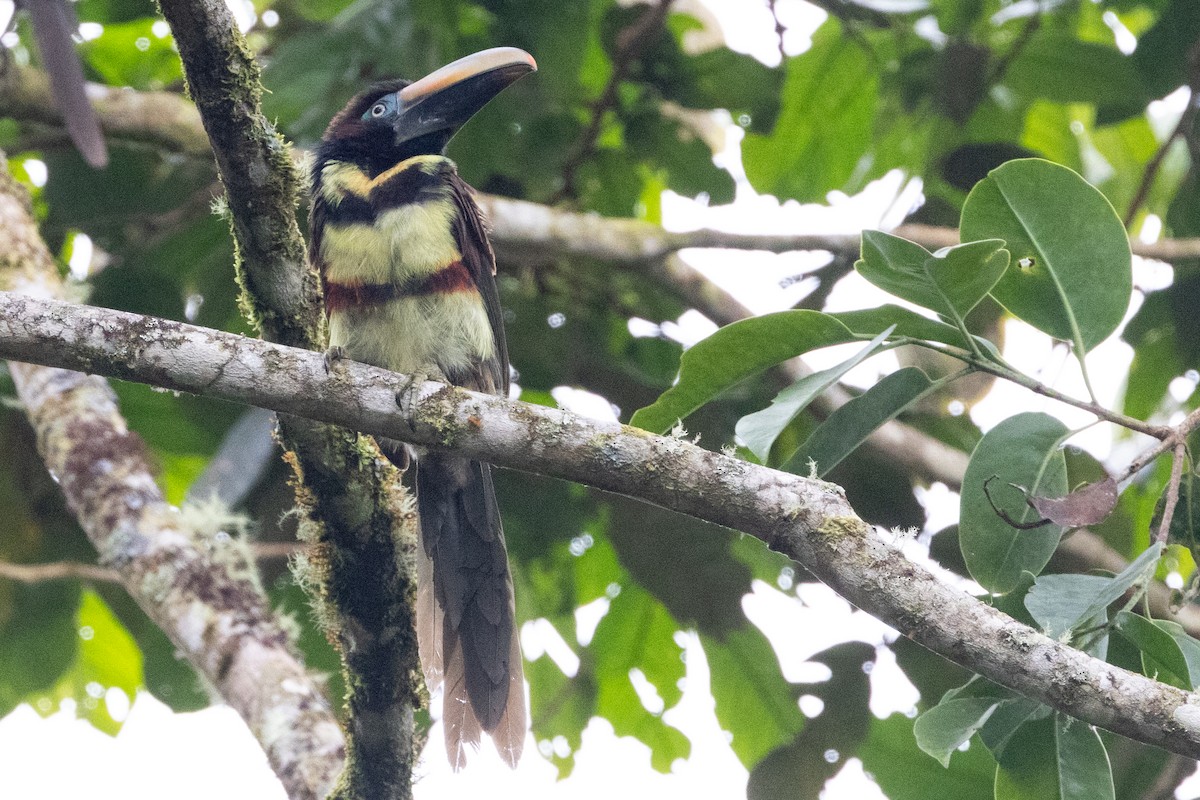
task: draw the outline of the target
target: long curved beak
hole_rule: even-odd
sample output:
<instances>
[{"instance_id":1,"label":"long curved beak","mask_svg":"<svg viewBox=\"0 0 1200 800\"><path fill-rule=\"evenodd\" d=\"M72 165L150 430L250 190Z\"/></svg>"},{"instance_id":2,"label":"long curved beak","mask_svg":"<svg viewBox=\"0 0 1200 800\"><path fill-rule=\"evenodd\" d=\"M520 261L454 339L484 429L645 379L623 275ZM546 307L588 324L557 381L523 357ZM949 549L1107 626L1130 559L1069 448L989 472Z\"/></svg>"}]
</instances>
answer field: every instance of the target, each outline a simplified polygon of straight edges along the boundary
<instances>
[{"instance_id":1,"label":"long curved beak","mask_svg":"<svg viewBox=\"0 0 1200 800\"><path fill-rule=\"evenodd\" d=\"M444 133L447 142L455 132L499 93L520 78L537 70L535 59L525 51L510 47L498 47L472 54L446 65L397 92L399 113L394 125L397 144L435 133Z\"/></svg>"}]
</instances>

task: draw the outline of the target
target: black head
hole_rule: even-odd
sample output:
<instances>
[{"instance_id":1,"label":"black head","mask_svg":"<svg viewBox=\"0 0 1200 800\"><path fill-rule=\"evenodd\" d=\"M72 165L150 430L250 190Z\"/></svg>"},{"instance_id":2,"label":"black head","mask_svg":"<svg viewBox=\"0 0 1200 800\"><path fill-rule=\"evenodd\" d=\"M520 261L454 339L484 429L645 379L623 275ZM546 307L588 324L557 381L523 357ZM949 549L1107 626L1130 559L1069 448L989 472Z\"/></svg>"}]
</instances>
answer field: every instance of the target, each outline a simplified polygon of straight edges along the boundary
<instances>
[{"instance_id":1,"label":"black head","mask_svg":"<svg viewBox=\"0 0 1200 800\"><path fill-rule=\"evenodd\" d=\"M457 131L502 90L520 78L537 70L534 58L520 49L505 47L486 50L460 59L415 82L395 80L376 83L355 97L333 118L322 139L321 156L354 162L374 175L411 156L441 154Z\"/></svg>"}]
</instances>

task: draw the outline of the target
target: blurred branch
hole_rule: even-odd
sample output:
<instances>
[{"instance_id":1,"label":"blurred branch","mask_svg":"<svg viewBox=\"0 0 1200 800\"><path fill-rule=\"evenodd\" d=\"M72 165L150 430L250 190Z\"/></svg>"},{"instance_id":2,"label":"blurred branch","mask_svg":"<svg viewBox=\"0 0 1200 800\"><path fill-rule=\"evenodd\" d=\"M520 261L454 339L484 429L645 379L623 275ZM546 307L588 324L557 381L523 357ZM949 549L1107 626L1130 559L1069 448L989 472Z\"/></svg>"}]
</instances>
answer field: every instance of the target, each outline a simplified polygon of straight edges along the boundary
<instances>
[{"instance_id":1,"label":"blurred branch","mask_svg":"<svg viewBox=\"0 0 1200 800\"><path fill-rule=\"evenodd\" d=\"M655 4L645 9L633 23L618 34L615 53L613 57L613 70L600 96L593 104L588 125L566 157L562 169L562 184L550 202L556 203L575 196L575 178L577 170L594 154L597 141L603 128L604 116L617 105L620 85L627 75L634 62L639 59L656 34L660 33L673 0L657 0Z\"/></svg>"},{"instance_id":2,"label":"blurred branch","mask_svg":"<svg viewBox=\"0 0 1200 800\"><path fill-rule=\"evenodd\" d=\"M1177 790L1182 783L1196 772L1197 766L1196 761L1176 754L1171 754L1163 765L1153 783L1141 796L1140 800L1174 800L1177 796Z\"/></svg>"},{"instance_id":3,"label":"blurred branch","mask_svg":"<svg viewBox=\"0 0 1200 800\"><path fill-rule=\"evenodd\" d=\"M200 122L196 107L183 96L166 92L141 92L127 88L118 88L96 83L87 83L87 93L106 137L111 140L152 144L168 151L210 159L212 151ZM48 76L41 70L19 65L9 58L0 61L0 116L58 126L65 126L64 117L54 103Z\"/></svg>"},{"instance_id":4,"label":"blurred branch","mask_svg":"<svg viewBox=\"0 0 1200 800\"><path fill-rule=\"evenodd\" d=\"M650 222L568 211L541 204L492 195L479 197L494 224L493 242L497 250L513 257L545 261L568 256L585 256L609 263L636 266L662 259L682 249L697 248L768 251L777 253L823 250L855 260L859 255L860 234L741 234L705 228L686 232L670 232ZM143 92L88 83L89 96L99 98L94 103L108 137L156 144L167 151L208 157L212 153L195 107L183 96L165 92ZM52 107L48 81L40 70L9 64L7 71L0 71L0 116L62 126L62 116ZM1131 239L1133 254L1170 263L1200 259L1200 238L1184 238L1146 243ZM891 232L932 250L960 243L957 229L952 228L914 224L900 226ZM296 162L303 161L303 153L296 153Z\"/></svg>"},{"instance_id":5,"label":"blurred branch","mask_svg":"<svg viewBox=\"0 0 1200 800\"><path fill-rule=\"evenodd\" d=\"M353 362L340 362L332 374L319 354L165 320L11 294L0 294L0 356L95 372L266 407L428 447L450 449L470 458L588 484L748 533L796 561L852 602L923 646L994 681L1073 716L1133 739L1193 758L1200 756L1200 706L1195 695L1105 663L1037 632L938 579L855 515L838 486L762 467L679 440L573 414L429 382L413 385L410 378Z\"/></svg>"},{"instance_id":6,"label":"blurred branch","mask_svg":"<svg viewBox=\"0 0 1200 800\"><path fill-rule=\"evenodd\" d=\"M297 473L298 501L308 514L301 522L301 535L315 544L301 565L327 637L338 649L347 680L346 760L330 798L387 800L411 798L412 768L421 743L414 730L413 715L423 706L424 683L419 666L413 615L416 592L416 519L394 469L380 457L374 443L348 431L283 414L278 419L287 460ZM160 0L160 7L176 39L190 93L209 138L227 198L244 308L267 340L310 349L326 347L318 277L307 263L306 248L294 213L301 191L293 152L260 110L262 89L259 68L223 0Z\"/></svg>"},{"instance_id":7,"label":"blurred branch","mask_svg":"<svg viewBox=\"0 0 1200 800\"><path fill-rule=\"evenodd\" d=\"M1024 50L1032 39L1034 34L1040 29L1042 22L1042 14L1040 10L1031 15L1022 27L1016 38L1003 55L996 63L988 78L988 86L995 86L1003 80L1012 64Z\"/></svg>"},{"instance_id":8,"label":"blurred branch","mask_svg":"<svg viewBox=\"0 0 1200 800\"><path fill-rule=\"evenodd\" d=\"M90 563L64 561L27 564L4 561L0 560L0 578L28 584L59 580L75 580L106 583L121 583L123 578L117 570ZM257 560L285 558L302 551L305 547L303 543L295 542L263 542L249 544L250 551Z\"/></svg>"},{"instance_id":9,"label":"blurred branch","mask_svg":"<svg viewBox=\"0 0 1200 800\"><path fill-rule=\"evenodd\" d=\"M251 576L254 570L239 557L223 558L196 546L201 532L188 527L178 510L164 500L142 439L128 430L109 385L100 377L13 362L8 366L24 410L37 434L38 449L99 556L100 567L116 571L128 592L229 705L239 712L262 745L273 768L293 798L320 798L329 789L342 758L342 737L327 700L294 651L293 643ZM0 286L42 297L64 294L55 264L32 219L28 192L13 179L0 159Z\"/></svg>"},{"instance_id":10,"label":"blurred branch","mask_svg":"<svg viewBox=\"0 0 1200 800\"><path fill-rule=\"evenodd\" d=\"M743 234L707 229L672 233L650 222L566 211L528 201L485 195L480 198L495 227L493 238L498 251L522 257L545 260L567 256L584 256L606 262L634 266L656 261L680 250L691 248L710 248L740 250L759 250L777 253L822 250L857 260L860 248L861 234ZM1134 255L1170 262L1200 259L1200 238L1163 239L1150 244L1131 239L1131 247ZM919 224L905 224L890 232L933 250L959 244L958 229Z\"/></svg>"},{"instance_id":11,"label":"blurred branch","mask_svg":"<svg viewBox=\"0 0 1200 800\"><path fill-rule=\"evenodd\" d=\"M57 580L77 580L104 583L121 583L122 577L116 570L93 564L74 562L57 562L30 564L22 564L0 561L0 578L27 584L32 584Z\"/></svg>"},{"instance_id":12,"label":"blurred branch","mask_svg":"<svg viewBox=\"0 0 1200 800\"><path fill-rule=\"evenodd\" d=\"M1177 140L1183 140L1195 162L1197 150L1197 119L1200 112L1200 41L1196 41L1190 49L1188 56L1188 87L1190 91L1188 102L1177 125L1159 147L1147 165L1142 178L1123 220L1126 228L1131 226L1141 206L1145 201L1160 168L1169 150ZM1194 162L1192 169L1197 169Z\"/></svg>"},{"instance_id":13,"label":"blurred branch","mask_svg":"<svg viewBox=\"0 0 1200 800\"><path fill-rule=\"evenodd\" d=\"M1176 141L1183 139L1195 124L1198 110L1200 110L1200 101L1193 93L1177 125L1160 145L1147 165L1134 195L1123 219L1123 223L1126 228L1132 226L1138 212L1145 201L1167 154Z\"/></svg>"}]
</instances>

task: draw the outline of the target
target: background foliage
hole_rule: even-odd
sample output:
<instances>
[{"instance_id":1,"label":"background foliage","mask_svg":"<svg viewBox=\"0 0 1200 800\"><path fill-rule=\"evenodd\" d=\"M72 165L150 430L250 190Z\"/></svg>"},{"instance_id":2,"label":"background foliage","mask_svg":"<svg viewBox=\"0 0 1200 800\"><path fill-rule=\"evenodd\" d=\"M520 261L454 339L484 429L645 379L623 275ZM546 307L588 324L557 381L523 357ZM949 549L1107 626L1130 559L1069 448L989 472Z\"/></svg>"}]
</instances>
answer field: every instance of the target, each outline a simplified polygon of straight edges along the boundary
<instances>
[{"instance_id":1,"label":"background foliage","mask_svg":"<svg viewBox=\"0 0 1200 800\"><path fill-rule=\"evenodd\" d=\"M704 5L490 0L258 0L249 39L265 66L265 111L298 147L312 146L332 114L366 82L390 75L417 76L468 52L503 43L535 53L542 71L499 97L450 146L465 177L479 190L603 214L659 221L664 190L721 204L735 199L735 177L714 163L712 146L729 123L744 131L741 152L749 188L787 200L823 203L831 191L854 193L893 170L922 181L924 200L908 220L957 226L970 188L1007 160L1034 155L1074 169L1099 189L1135 233L1150 219L1170 237L1200 236L1196 136L1174 135L1151 110L1162 98L1197 79L1200 8L1193 0L1069 0L1037 3L1000 0L824 0L829 15L807 43L787 22L799 3L777 3L782 58L771 66L722 45ZM812 798L849 757L858 757L890 798L992 795L995 764L983 747L953 756L946 770L918 750L911 720L871 716L864 668L880 655L867 645L843 644L813 656L830 669L830 680L810 685L787 682L768 641L741 608L755 580L794 593L795 567L726 531L562 482L503 472L497 478L516 578L519 617L547 619L581 659L570 678L545 655L527 666L538 740L565 737L572 751L551 756L566 775L587 721L597 714L649 746L658 770L689 754L688 740L642 703L629 676L640 670L668 709L679 700L684 667L675 631L697 630L710 666L717 715L758 796L772 797L780 785ZM46 163L50 180L32 182L44 233L68 264L83 232L96 246L87 280L95 304L241 331L227 227L208 207L216 189L211 159L113 139L110 167L94 172L53 131L17 120L0 120L0 142L19 177L36 177L35 160ZM634 336L629 319L673 323L690 307L678 290L650 273L577 258L501 264L501 291L522 399L550 404L556 387L585 389L609 401L625 420L672 386L683 347L668 335ZM203 706L209 699L161 633L116 589L59 582L28 586L0 580L0 714L25 701L44 711L71 696L100 728L114 729L95 687L145 688L179 710ZM215 486L255 518L261 539L290 539L284 471L273 456L240 465L255 485L233 488L210 468L222 442L244 443L240 407L118 383L123 412L152 447L172 502ZM1135 348L1123 412L1160 422L1196 403L1177 389L1200 342L1194 311L1196 262L1178 262L1169 286L1136 287L1136 312L1120 335ZM0 557L14 563L90 559L89 548L39 464L21 415L0 406L0 504L6 520ZM95 34L80 46L89 80L145 90L183 91L180 67L167 30L149 0L81 0L75 9ZM913 490L927 479L860 449L829 472L868 521L887 527L925 526ZM738 420L765 407L783 386L775 371L739 383L687 419L687 430L713 449L732 444ZM1096 530L1127 558L1141 553L1166 474L1160 469L1123 493L1117 513ZM902 639L889 646L928 708L969 676ZM1105 735L1120 797L1144 797L1167 755ZM276 604L296 613L310 665L337 672L283 563L266 561L265 576ZM939 414L960 395L945 392L902 418L967 453L982 437L968 415ZM794 452L818 421L805 410L756 451L761 458ZM575 610L604 597L609 607L589 641L580 641ZM20 16L5 57L37 64L27 24ZM803 694L825 699L823 714L807 720L796 703ZM972 318L987 329L1003 312L986 298ZM825 284L798 304L818 312L830 288ZM1072 736L1068 724L1047 717L1044 736ZM829 284L850 266L836 261L816 276ZM1081 455L1064 472L1095 468ZM804 458L775 460L808 473ZM1179 570L1191 570L1190 555L1178 551Z\"/></svg>"}]
</instances>

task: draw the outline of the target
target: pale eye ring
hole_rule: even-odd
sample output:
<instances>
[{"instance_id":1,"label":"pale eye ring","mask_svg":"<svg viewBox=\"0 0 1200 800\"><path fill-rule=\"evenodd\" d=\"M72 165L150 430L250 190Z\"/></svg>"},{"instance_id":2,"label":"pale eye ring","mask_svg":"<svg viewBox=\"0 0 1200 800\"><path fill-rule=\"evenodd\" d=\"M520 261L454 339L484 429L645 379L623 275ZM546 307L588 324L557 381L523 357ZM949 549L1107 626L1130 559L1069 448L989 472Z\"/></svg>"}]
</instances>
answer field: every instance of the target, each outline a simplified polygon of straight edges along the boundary
<instances>
[{"instance_id":1,"label":"pale eye ring","mask_svg":"<svg viewBox=\"0 0 1200 800\"><path fill-rule=\"evenodd\" d=\"M370 115L374 118L382 117L386 112L386 106L382 101L374 105L370 110Z\"/></svg>"}]
</instances>

